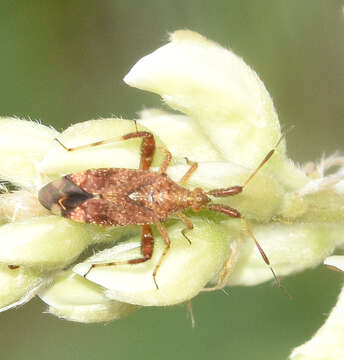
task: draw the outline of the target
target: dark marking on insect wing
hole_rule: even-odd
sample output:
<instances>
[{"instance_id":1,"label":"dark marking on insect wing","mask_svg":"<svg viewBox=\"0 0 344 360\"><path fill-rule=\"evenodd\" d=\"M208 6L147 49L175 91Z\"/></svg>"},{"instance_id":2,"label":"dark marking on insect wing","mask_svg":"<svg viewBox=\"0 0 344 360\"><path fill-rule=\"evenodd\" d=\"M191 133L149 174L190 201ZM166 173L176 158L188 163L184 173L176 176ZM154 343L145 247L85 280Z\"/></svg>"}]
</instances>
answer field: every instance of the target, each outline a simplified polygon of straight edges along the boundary
<instances>
[{"instance_id":1,"label":"dark marking on insect wing","mask_svg":"<svg viewBox=\"0 0 344 360\"><path fill-rule=\"evenodd\" d=\"M85 278L94 267L142 263L152 258L154 243L151 225L155 224L165 244L165 248L153 272L153 279L158 289L156 278L159 269L170 248L170 240L166 229L162 223L170 216L175 214L183 221L186 227L182 232L183 236L190 241L185 235L185 231L191 231L193 227L192 222L181 212L190 208L195 211L206 209L218 212L234 218L241 218L245 229L249 235L254 241L263 259L272 272L277 282L279 281L272 268L267 256L241 216L240 211L225 205L212 203L210 196L215 197L233 196L242 192L245 187L262 167L271 157L282 138L281 137L274 148L268 153L255 170L242 186L233 186L226 188L216 189L206 192L200 188L189 190L182 186L192 175L197 169L197 164L186 159L190 167L178 183L169 178L165 173L172 158L170 152L165 150L166 156L158 172L152 172L150 168L155 150L155 142L154 137L150 132L141 131L123 135L119 140L126 140L139 137L143 138L141 153L140 169L106 168L92 169L70 174L43 187L39 192L39 199L42 205L56 213L75 221L106 226L122 226L133 224L141 226L141 247L142 257L137 258L126 261L112 262L104 264L93 264L85 275ZM81 150L88 147L101 145L114 141L110 139L74 148L69 148L57 140L67 151Z\"/></svg>"},{"instance_id":2,"label":"dark marking on insect wing","mask_svg":"<svg viewBox=\"0 0 344 360\"><path fill-rule=\"evenodd\" d=\"M87 200L93 197L93 195L85 191L78 186L66 177L62 177L62 178L47 184L39 190L38 198L41 204L46 208L56 214L60 214L63 216L67 216L70 210L75 208Z\"/></svg>"}]
</instances>

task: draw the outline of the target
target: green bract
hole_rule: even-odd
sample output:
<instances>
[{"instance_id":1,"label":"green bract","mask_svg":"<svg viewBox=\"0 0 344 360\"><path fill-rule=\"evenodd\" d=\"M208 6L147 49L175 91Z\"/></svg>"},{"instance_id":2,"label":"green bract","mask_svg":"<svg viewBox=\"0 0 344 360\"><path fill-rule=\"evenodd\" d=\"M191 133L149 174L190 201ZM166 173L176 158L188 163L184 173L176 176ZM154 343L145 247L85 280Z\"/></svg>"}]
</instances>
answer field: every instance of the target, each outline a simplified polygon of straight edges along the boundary
<instances>
[{"instance_id":1,"label":"green bract","mask_svg":"<svg viewBox=\"0 0 344 360\"><path fill-rule=\"evenodd\" d=\"M272 274L247 231L241 225L240 220L206 211L186 213L195 226L188 234L191 246L181 234L184 225L172 217L166 223L172 245L157 275L158 291L154 285L152 274L165 245L155 230L154 252L152 260L142 264L95 267L84 277L93 263L104 263L137 257L140 252L140 230L138 226L105 228L101 226L82 224L49 214L37 200L37 193L43 185L66 174L91 168L109 167L138 168L140 159L140 140L117 141L101 146L68 152L53 140L56 136L69 148L111 138L118 139L123 135L137 130L134 122L116 118L93 120L74 125L61 133L36 123L17 119L5 118L0 120L0 177L22 188L17 191L0 195L0 278L1 287L0 304L3 310L25 302L37 293L48 304L50 312L66 319L83 322L97 322L118 319L141 306L164 306L188 301L210 284L216 284L225 265L232 268L226 285L254 285L272 279ZM176 31L169 43L139 61L123 80L130 85L159 94L166 104L184 114L171 114L157 109L146 109L137 120L137 128L154 133L157 143L152 170L157 169L163 160L165 147L173 154L173 160L166 173L175 181L179 181L189 168L184 158L198 162L199 166L185 186L190 189L200 187L206 190L242 185L281 137L280 125L270 96L257 74L232 52L190 31ZM287 158L284 138L270 159L239 195L213 200L239 210L267 255L275 272L282 277L320 264L339 247L343 247L344 211L342 168L327 177L326 169L341 162L333 156L317 165L312 164L303 169ZM313 346L311 342L293 352L293 359L306 359L303 354ZM327 263L341 269L343 259L330 257ZM337 342L327 335L321 339L334 349ZM342 311L341 299L328 321ZM331 330L327 328L316 335L316 339ZM8 265L21 266L11 271Z\"/></svg>"}]
</instances>

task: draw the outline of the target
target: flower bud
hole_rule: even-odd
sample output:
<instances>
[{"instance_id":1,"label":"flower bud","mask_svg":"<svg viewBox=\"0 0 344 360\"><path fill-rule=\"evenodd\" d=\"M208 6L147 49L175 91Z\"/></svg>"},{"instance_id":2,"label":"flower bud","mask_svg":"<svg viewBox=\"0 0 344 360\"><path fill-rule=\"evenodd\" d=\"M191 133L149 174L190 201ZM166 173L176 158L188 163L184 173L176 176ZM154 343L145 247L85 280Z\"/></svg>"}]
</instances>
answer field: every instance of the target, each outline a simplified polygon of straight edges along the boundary
<instances>
[{"instance_id":1,"label":"flower bud","mask_svg":"<svg viewBox=\"0 0 344 360\"><path fill-rule=\"evenodd\" d=\"M108 299L104 294L104 290L101 286L97 285L70 271L64 271L59 274L51 285L39 294L42 300L49 305L49 312L57 316L67 320L87 323L100 322L105 322L121 318L138 309L137 306L131 305Z\"/></svg>"},{"instance_id":2,"label":"flower bud","mask_svg":"<svg viewBox=\"0 0 344 360\"><path fill-rule=\"evenodd\" d=\"M75 260L88 245L89 234L82 224L79 224L58 216L44 216L6 224L0 227L0 262L11 265L22 266L30 266L52 270L62 268Z\"/></svg>"},{"instance_id":3,"label":"flower bud","mask_svg":"<svg viewBox=\"0 0 344 360\"><path fill-rule=\"evenodd\" d=\"M163 240L155 232L153 256L151 260L140 264L122 264L111 266L101 266L90 269L91 264L97 264L132 259L142 257L140 250L140 238L136 237L126 243L118 245L113 248L98 253L83 263L76 265L73 270L81 275L87 274L88 279L108 289L107 296L112 299L133 304L148 306L161 306L170 305L187 301L199 293L202 289L222 268L227 258L228 248L231 238L224 227L209 220L203 220L192 218L194 229L186 233L192 245L181 233L185 225L179 222L167 228L171 243L171 248L165 256L157 273L156 280L159 289L156 288L153 277L153 273L166 246Z\"/></svg>"},{"instance_id":4,"label":"flower bud","mask_svg":"<svg viewBox=\"0 0 344 360\"><path fill-rule=\"evenodd\" d=\"M58 134L54 129L42 125L36 122L23 120L16 118L0 118L0 179L5 179L15 184L30 190L34 189L39 182L39 173L36 166L46 153L50 146L53 140Z\"/></svg>"}]
</instances>

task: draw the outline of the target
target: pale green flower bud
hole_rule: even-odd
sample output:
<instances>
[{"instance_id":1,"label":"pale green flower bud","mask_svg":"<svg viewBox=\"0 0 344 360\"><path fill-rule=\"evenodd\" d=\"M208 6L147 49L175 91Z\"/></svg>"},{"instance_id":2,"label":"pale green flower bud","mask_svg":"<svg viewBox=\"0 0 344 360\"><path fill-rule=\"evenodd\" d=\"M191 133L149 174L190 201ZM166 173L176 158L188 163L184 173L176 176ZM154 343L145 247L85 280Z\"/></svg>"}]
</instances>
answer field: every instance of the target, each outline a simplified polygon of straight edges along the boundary
<instances>
[{"instance_id":1,"label":"pale green flower bud","mask_svg":"<svg viewBox=\"0 0 344 360\"><path fill-rule=\"evenodd\" d=\"M104 294L104 290L101 286L97 285L70 271L63 271L55 279L53 283L50 287L39 294L42 300L49 305L49 312L57 316L71 321L84 322L105 322L122 318L139 308L136 306L108 299Z\"/></svg>"},{"instance_id":2,"label":"pale green flower bud","mask_svg":"<svg viewBox=\"0 0 344 360\"><path fill-rule=\"evenodd\" d=\"M39 183L39 172L36 167L38 163L48 151L52 141L57 134L55 130L32 121L28 121L15 118L0 118L0 179L9 181L26 189L33 190Z\"/></svg>"},{"instance_id":3,"label":"pale green flower bud","mask_svg":"<svg viewBox=\"0 0 344 360\"><path fill-rule=\"evenodd\" d=\"M258 225L252 226L252 230L259 243L267 254L275 272L280 276L285 276L311 268L321 264L328 255L332 253L335 248L337 240L341 239L344 229L344 225L315 223L307 224L290 224L272 223L270 224ZM240 241L239 244L237 263L228 281L228 285L255 285L271 279L272 275L259 253L256 251L254 243L250 238L246 237L246 241Z\"/></svg>"},{"instance_id":4,"label":"pale green flower bud","mask_svg":"<svg viewBox=\"0 0 344 360\"><path fill-rule=\"evenodd\" d=\"M43 207L39 202L36 195L26 190L20 190L11 193L6 191L6 192L0 195L0 221L5 222L11 222L28 219L38 216L49 215L48 210Z\"/></svg>"},{"instance_id":5,"label":"pale green flower bud","mask_svg":"<svg viewBox=\"0 0 344 360\"><path fill-rule=\"evenodd\" d=\"M174 109L181 111L196 121L200 130L208 139L222 159L253 169L275 145L280 136L280 128L277 115L270 97L264 85L254 71L240 58L232 52L192 31L182 30L173 33L170 37L171 42L146 56L136 63L129 73L125 76L124 81L129 85L161 95L163 101ZM304 181L303 175L285 159L285 146L283 142L278 148L275 155L266 166L266 169L276 167L275 175L284 183L298 184ZM194 161L202 161L195 156ZM200 157L203 151L199 151Z\"/></svg>"},{"instance_id":6,"label":"pale green flower bud","mask_svg":"<svg viewBox=\"0 0 344 360\"><path fill-rule=\"evenodd\" d=\"M197 295L202 289L223 266L226 260L231 240L231 234L227 233L227 229L219 224L215 225L212 221L192 218L194 229L187 233L191 246L181 232L186 225L179 223L168 227L168 231L171 242L171 247L159 269L156 280L159 289L157 290L152 274L166 246L161 238L155 234L154 252L152 260L134 266L126 264L115 266L107 266L95 267L87 274L87 278L109 290L106 295L113 299L133 304L149 306L159 306L170 305L186 301ZM116 246L111 249L105 250L90 258L84 263L76 265L73 270L81 275L87 273L90 268L90 264L127 260L141 257L140 250L140 237L138 236L129 242Z\"/></svg>"},{"instance_id":7,"label":"pale green flower bud","mask_svg":"<svg viewBox=\"0 0 344 360\"><path fill-rule=\"evenodd\" d=\"M11 269L6 265L0 263L0 311L4 311L22 304L28 301L34 296L35 296L41 287L48 281L41 272L32 269L21 267L15 269Z\"/></svg>"},{"instance_id":8,"label":"pale green flower bud","mask_svg":"<svg viewBox=\"0 0 344 360\"><path fill-rule=\"evenodd\" d=\"M137 123L141 124L158 136L173 155L175 161L180 161L185 165L185 157L199 161L222 161L223 159L221 154L209 141L207 134L205 134L197 122L191 118L184 115L171 114L159 109L146 109L140 112L140 119ZM169 124L173 124L173 126L169 126Z\"/></svg>"},{"instance_id":9,"label":"pale green flower bud","mask_svg":"<svg viewBox=\"0 0 344 360\"><path fill-rule=\"evenodd\" d=\"M245 166L254 167L273 146L280 136L280 129L277 116L270 97L263 84L252 69L247 66L238 56L196 33L186 30L174 32L170 37L171 42L138 61L124 79L129 85L160 94L165 102L174 109L184 112L195 120L217 150L222 156L222 160L229 160ZM283 144L278 151L284 152ZM246 152L242 151L245 146Z\"/></svg>"},{"instance_id":10,"label":"pale green flower bud","mask_svg":"<svg viewBox=\"0 0 344 360\"><path fill-rule=\"evenodd\" d=\"M9 265L24 266L43 268L50 271L55 269L62 268L74 261L88 245L88 231L80 224L74 223L61 217L53 216L44 216L6 224L0 227L0 263L4 263Z\"/></svg>"}]
</instances>

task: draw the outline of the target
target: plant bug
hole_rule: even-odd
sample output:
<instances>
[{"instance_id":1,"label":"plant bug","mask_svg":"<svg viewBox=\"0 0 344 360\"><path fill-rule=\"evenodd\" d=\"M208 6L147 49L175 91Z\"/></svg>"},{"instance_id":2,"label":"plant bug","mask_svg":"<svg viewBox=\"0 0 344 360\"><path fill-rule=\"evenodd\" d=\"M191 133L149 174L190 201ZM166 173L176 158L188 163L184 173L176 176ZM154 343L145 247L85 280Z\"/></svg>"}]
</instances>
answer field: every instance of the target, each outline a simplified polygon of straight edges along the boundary
<instances>
[{"instance_id":1,"label":"plant bug","mask_svg":"<svg viewBox=\"0 0 344 360\"><path fill-rule=\"evenodd\" d=\"M105 168L91 169L69 174L42 187L39 192L38 197L42 205L53 212L75 221L106 226L123 226L131 224L141 226L141 257L123 261L100 264L93 264L84 276L86 278L88 274L95 266L112 266L124 264L135 264L142 263L151 259L154 247L154 241L151 224L156 226L166 246L152 274L155 285L158 290L158 284L156 279L158 271L170 247L170 240L167 230L163 224L172 214L177 216L186 226L182 233L187 240L186 232L193 229L193 224L182 210L190 209L197 211L207 209L224 214L230 217L241 219L245 229L254 241L263 259L272 272L275 279L279 281L272 268L267 256L242 217L239 211L226 205L212 203L211 197L224 197L237 195L242 191L262 167L272 156L283 137L281 137L275 146L265 157L243 185L211 190L207 192L200 188L189 190L183 186L197 169L198 163L186 160L190 167L177 183L167 176L166 171L172 159L171 153L165 149L165 158L158 171L151 171L150 169L155 150L155 140L153 134L148 131L136 131L117 138L99 141L89 144L71 148L66 147L60 140L55 140L67 151L75 151L116 141L123 141L135 138L143 138L139 169L113 168Z\"/></svg>"}]
</instances>

